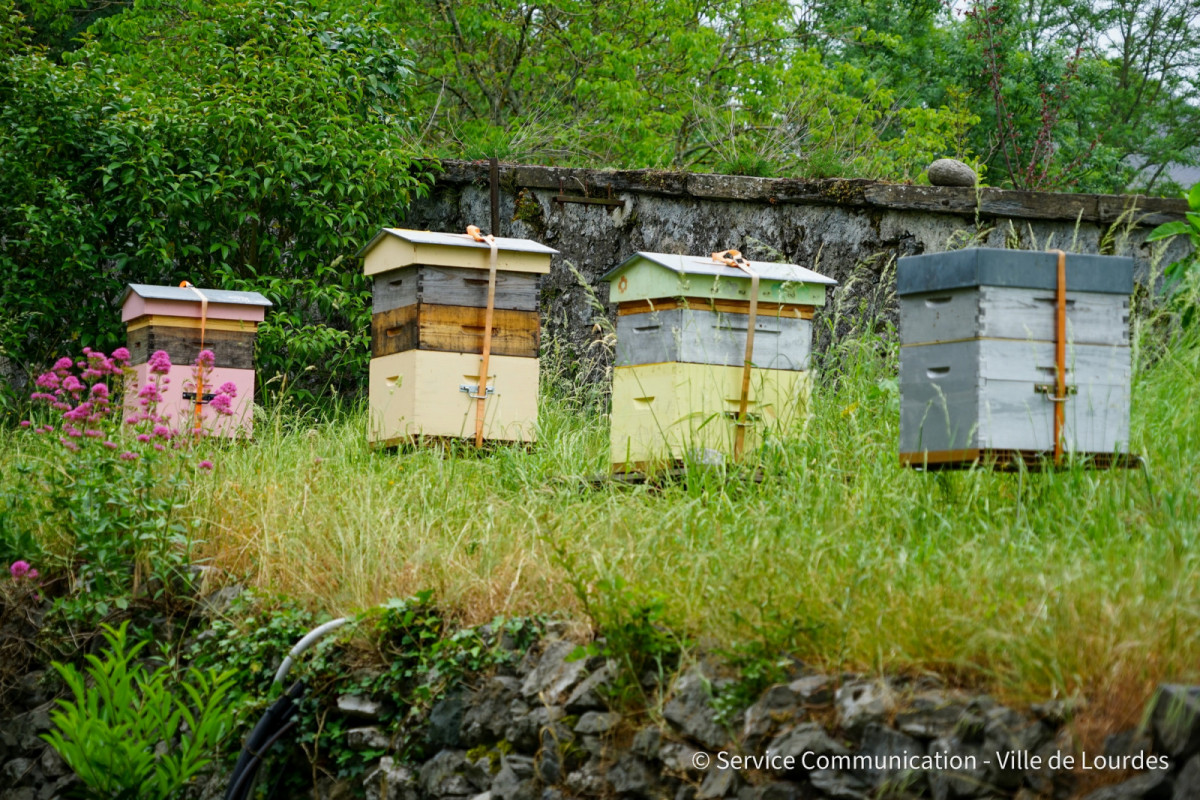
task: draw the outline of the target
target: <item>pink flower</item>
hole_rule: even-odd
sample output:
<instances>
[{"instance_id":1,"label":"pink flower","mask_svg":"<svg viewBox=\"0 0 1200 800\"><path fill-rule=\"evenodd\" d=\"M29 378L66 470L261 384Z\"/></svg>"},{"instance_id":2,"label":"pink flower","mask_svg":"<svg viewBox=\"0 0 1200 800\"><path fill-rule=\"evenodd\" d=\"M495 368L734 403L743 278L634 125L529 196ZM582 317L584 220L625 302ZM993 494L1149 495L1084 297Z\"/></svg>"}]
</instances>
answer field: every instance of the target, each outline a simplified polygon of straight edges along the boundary
<instances>
[{"instance_id":1,"label":"pink flower","mask_svg":"<svg viewBox=\"0 0 1200 800\"><path fill-rule=\"evenodd\" d=\"M219 393L210 402L210 407L219 414L226 415L232 414L231 401L229 394Z\"/></svg>"},{"instance_id":2,"label":"pink flower","mask_svg":"<svg viewBox=\"0 0 1200 800\"><path fill-rule=\"evenodd\" d=\"M41 388L54 389L59 387L61 383L60 377L52 371L39 375L35 382L37 386Z\"/></svg>"},{"instance_id":3,"label":"pink flower","mask_svg":"<svg viewBox=\"0 0 1200 800\"><path fill-rule=\"evenodd\" d=\"M103 434L101 431L93 429L89 429L84 431L84 435L90 438L102 438Z\"/></svg>"},{"instance_id":4,"label":"pink flower","mask_svg":"<svg viewBox=\"0 0 1200 800\"><path fill-rule=\"evenodd\" d=\"M109 387L104 383L96 383L91 388L91 394L98 398L108 398L109 394Z\"/></svg>"},{"instance_id":5,"label":"pink flower","mask_svg":"<svg viewBox=\"0 0 1200 800\"><path fill-rule=\"evenodd\" d=\"M10 567L10 574L15 579L27 578L32 579L38 577L38 570L31 568L29 563L23 560L19 560L12 563Z\"/></svg>"},{"instance_id":6,"label":"pink flower","mask_svg":"<svg viewBox=\"0 0 1200 800\"><path fill-rule=\"evenodd\" d=\"M201 460L197 465L199 469L206 470L212 470L214 465L211 461L207 460Z\"/></svg>"},{"instance_id":7,"label":"pink flower","mask_svg":"<svg viewBox=\"0 0 1200 800\"><path fill-rule=\"evenodd\" d=\"M117 449L117 444L111 441L104 441L103 446L109 449Z\"/></svg>"},{"instance_id":8,"label":"pink flower","mask_svg":"<svg viewBox=\"0 0 1200 800\"><path fill-rule=\"evenodd\" d=\"M163 350L158 350L150 356L148 361L150 372L154 374L165 374L169 372L172 365L170 359L169 354Z\"/></svg>"},{"instance_id":9,"label":"pink flower","mask_svg":"<svg viewBox=\"0 0 1200 800\"><path fill-rule=\"evenodd\" d=\"M154 435L163 438L169 438L171 432L166 426L162 425L156 425L153 429Z\"/></svg>"},{"instance_id":10,"label":"pink flower","mask_svg":"<svg viewBox=\"0 0 1200 800\"><path fill-rule=\"evenodd\" d=\"M155 443L153 446L155 450L160 452L164 450L164 446L160 443Z\"/></svg>"},{"instance_id":11,"label":"pink flower","mask_svg":"<svg viewBox=\"0 0 1200 800\"><path fill-rule=\"evenodd\" d=\"M229 395L232 399L237 397L237 386L232 382L226 382L219 387L218 392Z\"/></svg>"},{"instance_id":12,"label":"pink flower","mask_svg":"<svg viewBox=\"0 0 1200 800\"><path fill-rule=\"evenodd\" d=\"M144 443L149 442L151 438L150 434L142 433L137 435L137 441Z\"/></svg>"},{"instance_id":13,"label":"pink flower","mask_svg":"<svg viewBox=\"0 0 1200 800\"><path fill-rule=\"evenodd\" d=\"M57 360L53 368L54 371L63 371L71 369L74 365L72 359L68 357L63 357Z\"/></svg>"},{"instance_id":14,"label":"pink flower","mask_svg":"<svg viewBox=\"0 0 1200 800\"><path fill-rule=\"evenodd\" d=\"M123 347L119 347L112 353L112 359L121 362L127 362L130 358L130 354L127 348Z\"/></svg>"},{"instance_id":15,"label":"pink flower","mask_svg":"<svg viewBox=\"0 0 1200 800\"><path fill-rule=\"evenodd\" d=\"M22 420L19 424L21 428L29 428L33 423L29 420Z\"/></svg>"},{"instance_id":16,"label":"pink flower","mask_svg":"<svg viewBox=\"0 0 1200 800\"><path fill-rule=\"evenodd\" d=\"M76 392L80 391L84 388L82 383L73 375L67 375L62 382L62 387L70 392Z\"/></svg>"},{"instance_id":17,"label":"pink flower","mask_svg":"<svg viewBox=\"0 0 1200 800\"><path fill-rule=\"evenodd\" d=\"M195 362L196 366L201 367L212 368L215 364L215 354L210 350L206 349L200 351Z\"/></svg>"},{"instance_id":18,"label":"pink flower","mask_svg":"<svg viewBox=\"0 0 1200 800\"><path fill-rule=\"evenodd\" d=\"M129 451L125 451L118 457L122 460L129 461L133 461L139 458L137 454Z\"/></svg>"}]
</instances>

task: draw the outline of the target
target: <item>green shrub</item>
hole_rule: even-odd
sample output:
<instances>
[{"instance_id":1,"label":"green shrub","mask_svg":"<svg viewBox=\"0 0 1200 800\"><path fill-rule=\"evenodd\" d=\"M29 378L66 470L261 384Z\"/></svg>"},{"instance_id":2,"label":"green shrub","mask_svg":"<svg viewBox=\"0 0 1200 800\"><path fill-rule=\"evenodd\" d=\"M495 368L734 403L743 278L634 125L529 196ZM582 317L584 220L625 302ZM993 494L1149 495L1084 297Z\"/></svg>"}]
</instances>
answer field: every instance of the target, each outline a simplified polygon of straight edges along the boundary
<instances>
[{"instance_id":1,"label":"green shrub","mask_svg":"<svg viewBox=\"0 0 1200 800\"><path fill-rule=\"evenodd\" d=\"M82 672L70 664L53 663L73 697L59 702L60 708L50 713L56 729L44 736L86 786L86 797L108 800L163 800L176 796L209 765L233 727L228 704L234 686L232 673L182 671L169 661L152 670L139 660L146 641L130 644L125 623L119 629L106 628L107 651L101 656L87 655L88 665Z\"/></svg>"}]
</instances>

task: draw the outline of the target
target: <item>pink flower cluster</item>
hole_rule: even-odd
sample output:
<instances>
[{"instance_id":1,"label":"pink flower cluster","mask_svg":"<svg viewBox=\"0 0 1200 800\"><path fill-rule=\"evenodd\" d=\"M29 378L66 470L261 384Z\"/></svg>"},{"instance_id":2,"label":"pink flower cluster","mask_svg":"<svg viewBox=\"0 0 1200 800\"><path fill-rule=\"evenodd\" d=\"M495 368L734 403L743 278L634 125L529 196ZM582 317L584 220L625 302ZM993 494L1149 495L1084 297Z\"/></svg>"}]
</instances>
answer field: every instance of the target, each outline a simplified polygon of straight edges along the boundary
<instances>
[{"instance_id":1,"label":"pink flower cluster","mask_svg":"<svg viewBox=\"0 0 1200 800\"><path fill-rule=\"evenodd\" d=\"M231 382L224 382L213 394L212 399L208 401L209 407L219 415L228 416L233 414L232 402L237 396L237 386ZM195 362L193 373L194 384L190 390L194 390L196 386L206 387L210 385L209 379L215 364L215 354L210 350L201 350ZM201 431L202 419L202 414L200 419L193 420L193 426L196 431Z\"/></svg>"},{"instance_id":2,"label":"pink flower cluster","mask_svg":"<svg viewBox=\"0 0 1200 800\"><path fill-rule=\"evenodd\" d=\"M31 580L35 579L39 576L39 572L35 569L26 561L19 560L12 563L9 570L11 575L14 580L19 580L26 579Z\"/></svg>"},{"instance_id":3,"label":"pink flower cluster","mask_svg":"<svg viewBox=\"0 0 1200 800\"><path fill-rule=\"evenodd\" d=\"M136 392L136 404L123 422L133 430L132 439L157 451L187 446L188 440L170 425L170 415L159 411L170 383L171 359L166 350L155 351L148 359L149 382L140 388L132 381L132 371L127 365L131 353L125 348L117 348L111 357L85 347L83 359L60 358L51 369L36 378L37 391L31 394L31 400L43 402L59 414L52 424L37 424L33 419L22 421L21 426L37 434L56 434L64 448L77 453L93 439L106 449L119 451L118 460L129 462L137 461L146 453L128 440L119 445L120 386L128 392ZM209 403L218 414L229 415L238 390L232 382L227 382L218 389ZM202 350L194 364L195 381L209 393L207 380L216 361L212 350ZM200 433L200 423L197 419L195 427Z\"/></svg>"}]
</instances>

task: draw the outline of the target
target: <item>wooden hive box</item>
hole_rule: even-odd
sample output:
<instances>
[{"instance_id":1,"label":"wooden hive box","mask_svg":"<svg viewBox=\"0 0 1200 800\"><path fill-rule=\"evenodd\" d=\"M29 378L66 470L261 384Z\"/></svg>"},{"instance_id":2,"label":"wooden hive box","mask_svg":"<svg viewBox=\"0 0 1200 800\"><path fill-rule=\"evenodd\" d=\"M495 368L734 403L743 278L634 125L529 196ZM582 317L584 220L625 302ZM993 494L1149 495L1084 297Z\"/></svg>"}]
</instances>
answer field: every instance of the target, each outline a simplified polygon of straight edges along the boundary
<instances>
[{"instance_id":1,"label":"wooden hive box","mask_svg":"<svg viewBox=\"0 0 1200 800\"><path fill-rule=\"evenodd\" d=\"M1054 452L1057 318L1057 254L978 248L899 259L897 273L900 314L901 463L917 466L954 467L980 462L1035 463ZM1129 345L1129 300L1133 287L1133 260L1122 257L1068 254L1065 263L1065 364L1067 393L1063 402L1062 450L1093 455L1106 464L1129 452L1131 353Z\"/></svg>"},{"instance_id":2,"label":"wooden hive box","mask_svg":"<svg viewBox=\"0 0 1200 800\"><path fill-rule=\"evenodd\" d=\"M737 456L737 428L745 427L742 452L759 447L766 437L786 435L805 419L811 385L809 373L813 310L825 303L826 288L837 282L797 265L743 262L760 277L744 426L739 424L753 281L749 272L714 258L638 252L605 275L610 301L618 304L617 342L612 399L611 458L614 469L650 469L683 459L690 454Z\"/></svg>"},{"instance_id":3,"label":"wooden hive box","mask_svg":"<svg viewBox=\"0 0 1200 800\"><path fill-rule=\"evenodd\" d=\"M672 362L615 368L613 375L611 425L611 461L614 471L648 471L689 457L707 458L710 450L729 457L734 451L743 374L742 367ZM751 373L745 446L748 451L758 448L769 437L785 437L802 425L806 417L811 388L811 372L791 370L755 369Z\"/></svg>"},{"instance_id":4,"label":"wooden hive box","mask_svg":"<svg viewBox=\"0 0 1200 800\"><path fill-rule=\"evenodd\" d=\"M251 435L255 384L254 350L257 327L271 303L259 293L138 284L129 284L121 298L122 320L126 325L130 364L139 388L150 382L149 359L155 351L166 350L172 364L159 409L181 428L192 426L196 401L195 361L201 350L206 349L214 352L215 364L200 397L203 429L225 436ZM229 381L238 388L231 415L225 416L204 410L217 388ZM136 392L128 392L125 403L136 409Z\"/></svg>"},{"instance_id":5,"label":"wooden hive box","mask_svg":"<svg viewBox=\"0 0 1200 800\"><path fill-rule=\"evenodd\" d=\"M373 291L371 339L369 442L388 445L425 437L473 437L476 394L484 339L491 246L468 235L384 228L357 254L364 259L364 273L372 278ZM540 276L548 273L555 250L534 241L497 237L497 265L485 410L484 439L532 442L536 434L539 328L538 296Z\"/></svg>"}]
</instances>

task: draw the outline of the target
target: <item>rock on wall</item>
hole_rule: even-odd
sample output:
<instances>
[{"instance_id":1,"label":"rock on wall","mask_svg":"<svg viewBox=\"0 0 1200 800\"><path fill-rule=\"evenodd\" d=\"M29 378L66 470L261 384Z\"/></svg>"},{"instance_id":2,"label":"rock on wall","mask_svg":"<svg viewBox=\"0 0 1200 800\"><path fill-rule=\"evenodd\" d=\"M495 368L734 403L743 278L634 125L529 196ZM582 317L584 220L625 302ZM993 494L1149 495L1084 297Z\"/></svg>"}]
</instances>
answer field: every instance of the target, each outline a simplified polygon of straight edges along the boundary
<instances>
[{"instance_id":1,"label":"rock on wall","mask_svg":"<svg viewBox=\"0 0 1200 800\"><path fill-rule=\"evenodd\" d=\"M1144 242L1150 228L1162 222L1182 218L1186 203L1156 198L1036 193L990 189L908 186L857 180L812 181L633 171L600 171L502 165L500 169L500 234L534 239L561 250L543 287L542 307L550 342L565 346L571 359L582 357L592 371L607 363L585 358L597 352L595 322L599 310L614 315L598 277L635 251L702 254L735 247L754 260L787 261L809 267L840 281L817 318L816 350L862 323L895 318L894 258L972 246L1042 249L1054 247L1081 252L1133 255L1143 282L1188 248L1179 237L1167 249ZM490 229L490 195L486 163L449 162L428 199L416 202L398 224L419 229L463 231L469 223ZM583 197L605 201L601 203L578 203Z\"/></svg>"}]
</instances>

